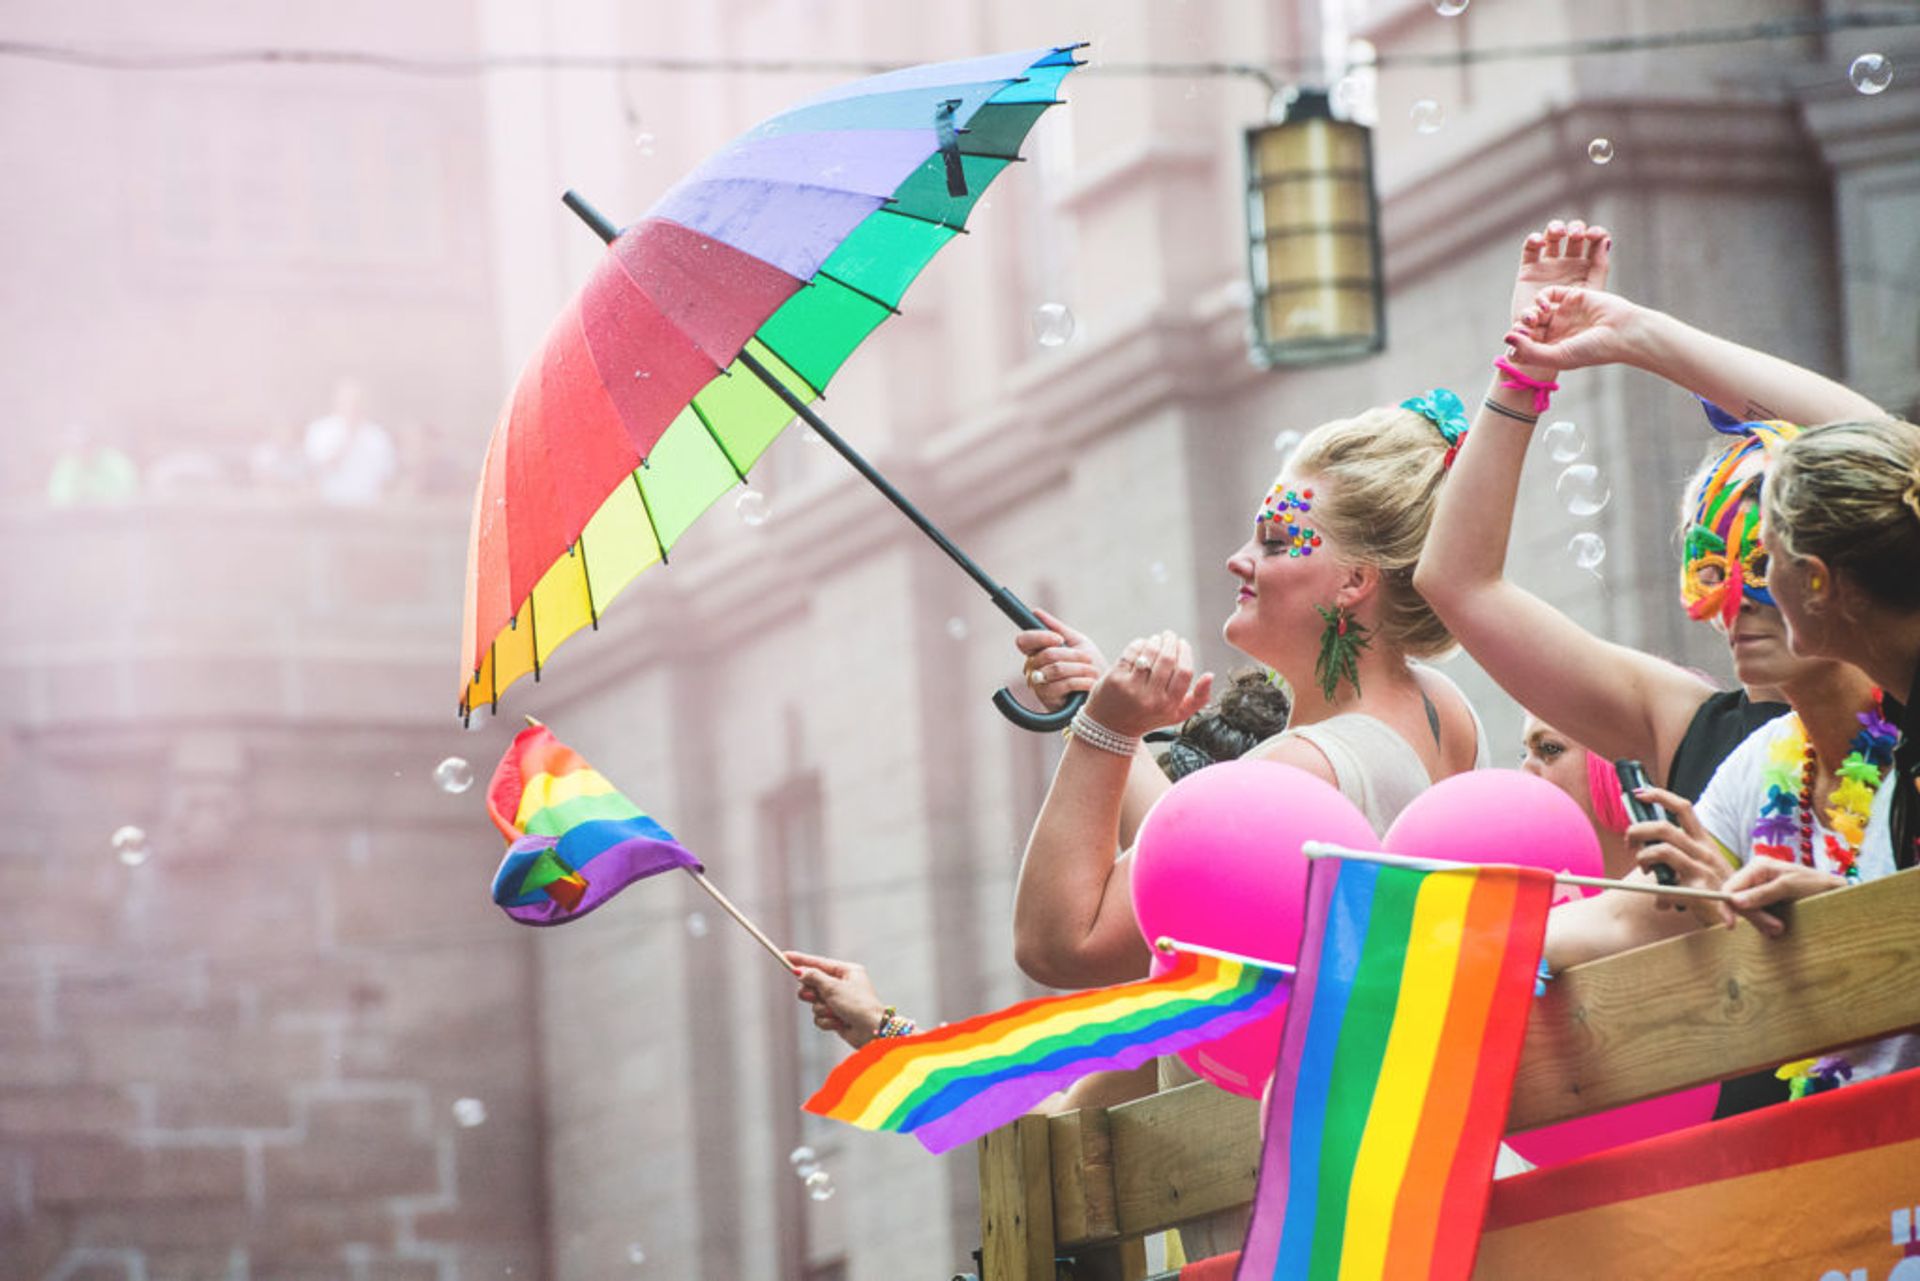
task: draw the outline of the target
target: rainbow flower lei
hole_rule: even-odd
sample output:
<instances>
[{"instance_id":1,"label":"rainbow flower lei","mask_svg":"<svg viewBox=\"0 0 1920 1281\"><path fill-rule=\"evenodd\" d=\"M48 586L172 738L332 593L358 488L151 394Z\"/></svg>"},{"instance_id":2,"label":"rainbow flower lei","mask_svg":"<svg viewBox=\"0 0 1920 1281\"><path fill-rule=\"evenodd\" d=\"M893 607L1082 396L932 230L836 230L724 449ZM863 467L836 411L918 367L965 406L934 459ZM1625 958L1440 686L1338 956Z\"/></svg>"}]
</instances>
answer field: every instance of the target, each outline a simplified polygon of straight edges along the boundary
<instances>
[{"instance_id":1,"label":"rainbow flower lei","mask_svg":"<svg viewBox=\"0 0 1920 1281\"><path fill-rule=\"evenodd\" d=\"M1851 741L1852 750L1835 772L1839 781L1829 796L1824 852L1839 874L1850 883L1859 881L1858 856L1876 792L1891 763L1900 732L1883 716L1881 691L1875 689L1873 706L1857 716L1863 728ZM1753 834L1753 854L1813 866L1811 802L1814 760L1804 725L1796 714L1790 730L1770 746L1768 763L1762 776L1769 789ZM1792 844L1796 836L1802 837L1798 857Z\"/></svg>"}]
</instances>

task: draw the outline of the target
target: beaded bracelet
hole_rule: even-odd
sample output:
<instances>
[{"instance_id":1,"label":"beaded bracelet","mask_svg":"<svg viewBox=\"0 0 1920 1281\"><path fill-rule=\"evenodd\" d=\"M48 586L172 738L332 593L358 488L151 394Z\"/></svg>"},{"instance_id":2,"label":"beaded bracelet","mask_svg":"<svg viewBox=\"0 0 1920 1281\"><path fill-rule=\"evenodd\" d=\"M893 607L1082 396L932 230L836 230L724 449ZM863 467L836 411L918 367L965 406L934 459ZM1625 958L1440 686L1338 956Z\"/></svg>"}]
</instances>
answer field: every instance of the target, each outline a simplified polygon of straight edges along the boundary
<instances>
[{"instance_id":1,"label":"beaded bracelet","mask_svg":"<svg viewBox=\"0 0 1920 1281\"><path fill-rule=\"evenodd\" d=\"M1074 717L1069 727L1072 736L1099 750L1120 756L1131 757L1139 746L1139 738L1120 734L1092 719L1083 708Z\"/></svg>"},{"instance_id":2,"label":"beaded bracelet","mask_svg":"<svg viewBox=\"0 0 1920 1281\"><path fill-rule=\"evenodd\" d=\"M898 1015L894 1006L886 1006L874 1034L875 1038L905 1037L914 1034L917 1030L917 1026L911 1018Z\"/></svg>"}]
</instances>

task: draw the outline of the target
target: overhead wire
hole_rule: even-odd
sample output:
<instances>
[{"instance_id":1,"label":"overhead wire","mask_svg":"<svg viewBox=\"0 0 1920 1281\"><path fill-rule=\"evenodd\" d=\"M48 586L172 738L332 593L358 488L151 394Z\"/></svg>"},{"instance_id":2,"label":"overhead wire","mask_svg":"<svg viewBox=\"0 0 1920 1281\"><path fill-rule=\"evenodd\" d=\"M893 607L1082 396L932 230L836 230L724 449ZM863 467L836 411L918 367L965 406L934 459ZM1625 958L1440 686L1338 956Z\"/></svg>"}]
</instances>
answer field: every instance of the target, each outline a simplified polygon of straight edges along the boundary
<instances>
[{"instance_id":1,"label":"overhead wire","mask_svg":"<svg viewBox=\"0 0 1920 1281\"><path fill-rule=\"evenodd\" d=\"M671 74L812 75L870 75L900 69L905 63L877 59L713 57L610 53L508 52L439 57L400 54L369 49L265 46L171 50L0 39L0 57L123 72L173 72L244 66L348 68L427 77L461 77L513 71L638 71ZM1282 59L1264 63L1224 61L1132 62L1096 59L1082 74L1121 77L1251 78L1276 91L1290 76L1332 71L1335 76L1355 70L1461 66L1492 62L1614 55L1802 38L1816 35L1920 26L1920 9L1910 8L1807 15L1732 25L1526 44L1382 53L1354 59L1335 70L1321 57Z\"/></svg>"}]
</instances>

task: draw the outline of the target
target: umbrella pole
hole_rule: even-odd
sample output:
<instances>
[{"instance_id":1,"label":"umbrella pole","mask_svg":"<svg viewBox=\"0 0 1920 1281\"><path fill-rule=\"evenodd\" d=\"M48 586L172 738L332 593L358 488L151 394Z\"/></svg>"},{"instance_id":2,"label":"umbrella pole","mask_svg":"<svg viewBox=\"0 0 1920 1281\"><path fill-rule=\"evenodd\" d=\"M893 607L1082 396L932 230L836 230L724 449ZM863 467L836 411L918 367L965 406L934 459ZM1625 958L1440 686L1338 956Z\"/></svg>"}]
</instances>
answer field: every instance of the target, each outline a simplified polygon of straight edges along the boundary
<instances>
[{"instance_id":1,"label":"umbrella pole","mask_svg":"<svg viewBox=\"0 0 1920 1281\"><path fill-rule=\"evenodd\" d=\"M749 351L742 349L737 359L756 376L982 588L996 608L1022 630L1050 630L1017 595L990 576L935 525L917 507ZM1035 713L1017 703L1004 688L995 692L992 702L1014 724L1040 733L1067 727L1087 695L1077 691L1060 710L1050 713Z\"/></svg>"},{"instance_id":2,"label":"umbrella pole","mask_svg":"<svg viewBox=\"0 0 1920 1281\"><path fill-rule=\"evenodd\" d=\"M1048 630L1023 601L980 568L888 480L750 352L742 348L737 359L756 376L978 584L1003 615L1023 630ZM1075 692L1061 708L1051 713L1037 713L1022 706L1003 688L993 695L994 705L1010 722L1037 733L1066 728L1085 700L1085 692ZM605 242L611 244L620 230L579 194L568 189L562 201Z\"/></svg>"},{"instance_id":3,"label":"umbrella pole","mask_svg":"<svg viewBox=\"0 0 1920 1281\"><path fill-rule=\"evenodd\" d=\"M690 867L683 868L707 893L711 895L723 910L752 935L754 939L774 957L789 977L793 976L794 968L785 955L761 929L737 907L731 901L726 895L701 872Z\"/></svg>"}]
</instances>

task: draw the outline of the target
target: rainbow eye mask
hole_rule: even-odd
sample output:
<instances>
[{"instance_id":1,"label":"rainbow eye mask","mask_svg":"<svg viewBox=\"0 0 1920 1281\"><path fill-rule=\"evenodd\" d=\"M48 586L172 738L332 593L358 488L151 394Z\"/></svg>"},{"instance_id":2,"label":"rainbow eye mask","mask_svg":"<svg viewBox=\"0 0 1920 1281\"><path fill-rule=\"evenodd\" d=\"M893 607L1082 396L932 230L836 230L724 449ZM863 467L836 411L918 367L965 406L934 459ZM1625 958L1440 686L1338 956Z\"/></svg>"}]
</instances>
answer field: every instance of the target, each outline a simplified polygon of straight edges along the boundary
<instances>
[{"instance_id":1,"label":"rainbow eye mask","mask_svg":"<svg viewBox=\"0 0 1920 1281\"><path fill-rule=\"evenodd\" d=\"M1299 522L1298 517L1310 511L1313 492L1310 488L1297 493L1281 484L1276 484L1264 502L1256 519L1258 523L1278 525L1283 540L1288 544L1288 556L1309 556L1322 541L1315 531Z\"/></svg>"},{"instance_id":2,"label":"rainbow eye mask","mask_svg":"<svg viewBox=\"0 0 1920 1281\"><path fill-rule=\"evenodd\" d=\"M1728 423L1710 413L1717 431L1742 437L1722 455L1701 487L1686 532L1681 595L1689 616L1699 621L1717 617L1730 629L1745 598L1770 607L1776 604L1767 586L1767 556L1760 540L1758 500L1764 472L1773 451L1798 434L1798 427L1781 421Z\"/></svg>"}]
</instances>

